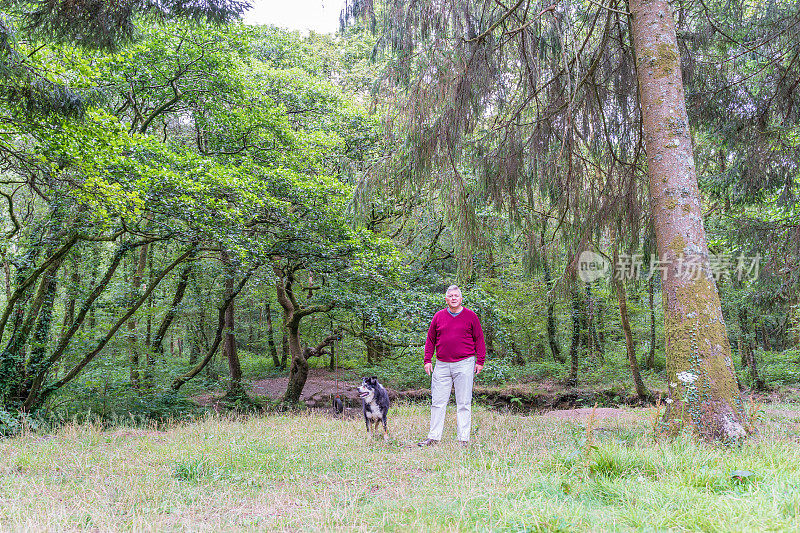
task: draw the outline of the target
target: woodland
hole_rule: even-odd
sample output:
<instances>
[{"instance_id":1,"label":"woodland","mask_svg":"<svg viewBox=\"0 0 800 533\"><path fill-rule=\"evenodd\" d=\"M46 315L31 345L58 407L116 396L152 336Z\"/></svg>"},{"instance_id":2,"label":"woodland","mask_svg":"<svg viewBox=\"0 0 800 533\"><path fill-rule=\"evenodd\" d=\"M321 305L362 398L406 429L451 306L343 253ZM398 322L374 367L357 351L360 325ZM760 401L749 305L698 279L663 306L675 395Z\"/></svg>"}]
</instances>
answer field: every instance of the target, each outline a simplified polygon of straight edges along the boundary
<instances>
[{"instance_id":1,"label":"woodland","mask_svg":"<svg viewBox=\"0 0 800 533\"><path fill-rule=\"evenodd\" d=\"M203 413L196 396L214 393L219 410L303 409L302 392L311 371L375 376L397 391L428 388L421 357L430 317L444 306L444 288L456 282L483 325L489 351L478 394L503 396L509 410L530 404L544 388L577 405L658 405L666 409L657 426L663 434L688 431L710 441L739 442L754 434L753 401L800 401L799 293L800 15L797 3L778 0L480 1L348 1L335 36L243 24L239 19L248 4L234 0L195 1L11 0L0 8L0 360L0 434L57 426L62 420L179 420ZM255 379L289 377L278 397L259 396L251 389ZM586 252L610 265L605 275L586 279Z\"/></svg>"}]
</instances>

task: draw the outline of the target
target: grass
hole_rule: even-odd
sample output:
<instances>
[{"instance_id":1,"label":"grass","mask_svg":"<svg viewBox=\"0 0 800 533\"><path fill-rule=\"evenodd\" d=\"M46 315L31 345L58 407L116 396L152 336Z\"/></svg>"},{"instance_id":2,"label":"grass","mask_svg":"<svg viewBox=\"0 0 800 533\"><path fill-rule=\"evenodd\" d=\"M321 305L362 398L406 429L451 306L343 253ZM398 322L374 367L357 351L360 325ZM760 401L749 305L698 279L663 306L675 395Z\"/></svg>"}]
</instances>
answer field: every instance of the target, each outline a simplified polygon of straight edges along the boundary
<instances>
[{"instance_id":1,"label":"grass","mask_svg":"<svg viewBox=\"0 0 800 533\"><path fill-rule=\"evenodd\" d=\"M424 406L400 405L392 410L390 441L365 442L361 420L336 420L323 413L275 415L235 419L211 416L164 430L119 427L107 429L89 424L71 424L50 435L30 434L0 441L0 526L1 530L202 531L326 530L389 531L604 531L649 530L706 531L800 531L800 449L797 405L769 406L763 413L760 433L738 448L711 447L686 436L655 441L651 430L654 410L625 410L621 418L595 420L587 442L586 421L563 420L548 416L516 416L475 408L473 446L465 451L448 439L436 448L419 449L411 444L425 434L429 412ZM740 482L730 475L737 469L754 473ZM453 440L452 411L444 435Z\"/></svg>"}]
</instances>

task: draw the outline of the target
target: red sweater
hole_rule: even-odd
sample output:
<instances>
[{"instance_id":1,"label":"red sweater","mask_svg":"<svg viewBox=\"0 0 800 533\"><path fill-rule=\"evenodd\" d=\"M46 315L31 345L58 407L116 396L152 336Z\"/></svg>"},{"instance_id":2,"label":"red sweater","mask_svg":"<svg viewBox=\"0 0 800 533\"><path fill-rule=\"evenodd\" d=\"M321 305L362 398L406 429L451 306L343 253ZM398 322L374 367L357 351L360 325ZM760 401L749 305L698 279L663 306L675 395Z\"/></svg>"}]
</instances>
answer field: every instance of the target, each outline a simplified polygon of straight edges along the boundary
<instances>
[{"instance_id":1,"label":"red sweater","mask_svg":"<svg viewBox=\"0 0 800 533\"><path fill-rule=\"evenodd\" d=\"M426 339L424 364L431 363L435 348L437 360L445 362L456 362L472 356L476 356L476 364L484 365L486 352L484 335L476 313L464 307L461 312L454 318L446 309L440 310L433 317Z\"/></svg>"}]
</instances>

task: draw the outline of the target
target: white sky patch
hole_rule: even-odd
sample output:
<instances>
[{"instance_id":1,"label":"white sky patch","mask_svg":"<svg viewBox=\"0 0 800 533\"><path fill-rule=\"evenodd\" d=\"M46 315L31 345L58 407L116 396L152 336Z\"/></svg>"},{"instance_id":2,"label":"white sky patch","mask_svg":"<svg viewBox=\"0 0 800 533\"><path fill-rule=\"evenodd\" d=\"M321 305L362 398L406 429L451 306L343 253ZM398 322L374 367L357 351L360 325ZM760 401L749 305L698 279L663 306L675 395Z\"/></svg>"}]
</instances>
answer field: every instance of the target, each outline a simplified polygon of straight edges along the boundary
<instances>
[{"instance_id":1,"label":"white sky patch","mask_svg":"<svg viewBox=\"0 0 800 533\"><path fill-rule=\"evenodd\" d=\"M252 7L245 14L243 18L246 24L255 25L271 25L307 33L312 30L318 33L333 33L339 29L339 14L344 6L344 0L251 0Z\"/></svg>"}]
</instances>

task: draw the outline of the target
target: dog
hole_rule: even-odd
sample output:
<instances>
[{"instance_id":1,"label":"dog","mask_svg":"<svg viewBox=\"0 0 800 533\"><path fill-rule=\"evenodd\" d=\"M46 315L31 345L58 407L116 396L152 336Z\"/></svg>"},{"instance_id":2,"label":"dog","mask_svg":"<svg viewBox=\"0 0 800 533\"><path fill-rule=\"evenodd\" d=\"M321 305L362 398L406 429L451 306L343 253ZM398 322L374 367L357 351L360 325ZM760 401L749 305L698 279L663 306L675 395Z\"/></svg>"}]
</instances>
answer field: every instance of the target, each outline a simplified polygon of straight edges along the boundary
<instances>
[{"instance_id":1,"label":"dog","mask_svg":"<svg viewBox=\"0 0 800 533\"><path fill-rule=\"evenodd\" d=\"M388 440L387 416L390 405L391 404L387 390L380 384L375 376L370 377L364 377L361 386L358 387L359 395L362 401L362 408L367 430L367 440L374 438L374 431L382 421L384 433L384 440Z\"/></svg>"}]
</instances>

